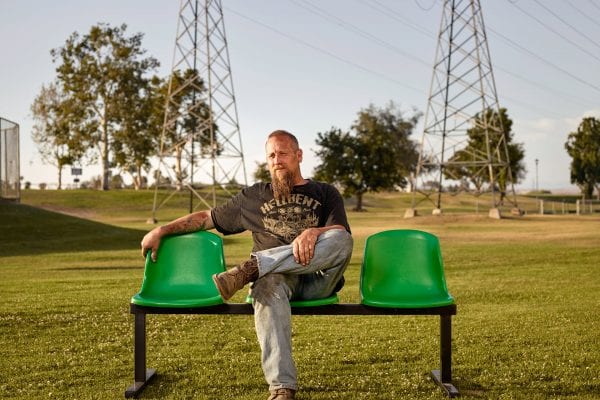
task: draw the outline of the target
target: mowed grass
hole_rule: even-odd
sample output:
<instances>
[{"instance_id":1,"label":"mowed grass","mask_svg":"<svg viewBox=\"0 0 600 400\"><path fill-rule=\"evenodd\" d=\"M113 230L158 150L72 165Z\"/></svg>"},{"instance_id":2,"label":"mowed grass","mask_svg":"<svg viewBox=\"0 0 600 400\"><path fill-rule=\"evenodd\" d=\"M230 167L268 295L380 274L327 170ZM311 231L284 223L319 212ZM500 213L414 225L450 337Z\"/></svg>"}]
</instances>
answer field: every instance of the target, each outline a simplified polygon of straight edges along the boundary
<instances>
[{"instance_id":1,"label":"mowed grass","mask_svg":"<svg viewBox=\"0 0 600 400\"><path fill-rule=\"evenodd\" d=\"M369 212L348 212L356 243L346 285L340 294L343 302L359 302L359 269L365 238L376 231L399 228L421 229L436 234L441 240L448 285L458 304L458 315L454 318L453 363L454 382L465 399L594 399L600 397L600 216L529 216L492 220L482 214L462 213L402 219L408 201L406 195L380 194L365 198ZM0 204L0 399L119 399L133 379L133 320L129 312L129 298L140 289L144 265L138 249L140 239L151 226L144 223L152 209L152 192L24 191L21 206ZM299 399L439 399L443 396L428 375L439 363L439 323L436 317L416 316L391 317L294 316L293 340L300 381ZM266 399L266 390L251 316L178 316L152 315L148 317L148 367L158 368L158 378L141 396L147 399ZM250 253L251 236L244 234L225 238L225 256L231 266L241 261ZM186 212L186 198L182 198L160 212L159 219L169 219ZM238 293L233 301L242 301L244 294Z\"/></svg>"}]
</instances>

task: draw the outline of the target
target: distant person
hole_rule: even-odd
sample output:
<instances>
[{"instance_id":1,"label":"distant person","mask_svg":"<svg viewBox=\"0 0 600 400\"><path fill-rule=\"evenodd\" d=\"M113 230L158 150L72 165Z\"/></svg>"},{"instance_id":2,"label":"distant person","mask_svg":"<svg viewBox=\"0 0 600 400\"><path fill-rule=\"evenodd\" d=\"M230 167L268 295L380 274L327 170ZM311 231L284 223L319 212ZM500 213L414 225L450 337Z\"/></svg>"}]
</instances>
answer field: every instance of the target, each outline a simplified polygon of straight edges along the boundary
<instances>
[{"instance_id":1,"label":"distant person","mask_svg":"<svg viewBox=\"0 0 600 400\"><path fill-rule=\"evenodd\" d=\"M156 228L145 235L141 243L143 256L149 251L155 261L162 236L215 228L224 235L252 231L254 245L250 258L234 268L213 276L213 280L222 297L227 300L251 281L256 331L262 354L262 367L270 392L269 400L293 400L298 387L296 367L292 357L290 300L303 300L325 298L340 290L344 283L343 274L350 260L353 242L342 199L338 191L331 185L302 178L300 167L303 153L295 136L286 131L276 130L269 135L266 144L266 155L272 182L256 184L243 190L226 203L213 209L193 213Z\"/></svg>"}]
</instances>

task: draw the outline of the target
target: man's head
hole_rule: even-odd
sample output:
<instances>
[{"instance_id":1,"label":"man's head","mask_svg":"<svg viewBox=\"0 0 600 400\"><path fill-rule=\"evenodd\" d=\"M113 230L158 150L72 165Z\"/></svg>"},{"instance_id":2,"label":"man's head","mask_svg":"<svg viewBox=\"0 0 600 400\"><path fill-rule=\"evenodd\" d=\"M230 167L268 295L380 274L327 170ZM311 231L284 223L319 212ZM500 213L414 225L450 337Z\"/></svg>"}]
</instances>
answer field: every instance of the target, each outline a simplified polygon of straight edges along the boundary
<instances>
[{"instance_id":1,"label":"man's head","mask_svg":"<svg viewBox=\"0 0 600 400\"><path fill-rule=\"evenodd\" d=\"M267 163L271 176L273 189L275 198L280 200L285 199L289 196L294 185L300 184L304 182L300 170L300 163L302 160L302 151L299 147L297 138L292 134L283 130L276 130L269 135L266 144L266 149Z\"/></svg>"}]
</instances>

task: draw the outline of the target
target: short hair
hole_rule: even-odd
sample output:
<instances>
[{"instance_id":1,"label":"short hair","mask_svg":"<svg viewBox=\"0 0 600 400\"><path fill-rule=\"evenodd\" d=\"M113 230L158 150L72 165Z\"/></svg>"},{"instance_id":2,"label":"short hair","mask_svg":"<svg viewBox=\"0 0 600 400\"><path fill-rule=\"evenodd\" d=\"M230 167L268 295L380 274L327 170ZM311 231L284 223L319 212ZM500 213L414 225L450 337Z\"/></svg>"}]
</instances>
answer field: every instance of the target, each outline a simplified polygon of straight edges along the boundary
<instances>
[{"instance_id":1,"label":"short hair","mask_svg":"<svg viewBox=\"0 0 600 400\"><path fill-rule=\"evenodd\" d=\"M299 150L299 144L298 140L295 135L287 131L283 130L276 130L274 131L268 135L267 141L273 137L282 136L284 136L290 139L294 144L297 150L298 148Z\"/></svg>"}]
</instances>

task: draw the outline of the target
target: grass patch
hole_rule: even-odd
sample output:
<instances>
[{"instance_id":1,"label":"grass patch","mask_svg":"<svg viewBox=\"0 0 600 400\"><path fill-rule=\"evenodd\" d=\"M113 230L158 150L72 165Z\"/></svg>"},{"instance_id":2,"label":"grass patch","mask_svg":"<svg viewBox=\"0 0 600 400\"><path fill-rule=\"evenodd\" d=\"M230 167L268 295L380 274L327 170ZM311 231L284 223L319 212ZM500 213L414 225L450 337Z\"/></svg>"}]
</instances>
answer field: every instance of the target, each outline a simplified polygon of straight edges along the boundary
<instances>
[{"instance_id":1,"label":"grass patch","mask_svg":"<svg viewBox=\"0 0 600 400\"><path fill-rule=\"evenodd\" d=\"M464 399L595 399L600 392L599 317L597 294L600 289L600 241L598 216L536 216L491 220L482 215L460 214L404 220L405 195L381 194L367 198L368 213L348 213L355 238L354 254L346 276L348 283L340 295L343 302L357 302L360 262L367 235L384 229L407 228L429 231L440 237L450 291L457 298L458 314L454 319L454 379ZM151 227L144 223L151 211L152 197L148 192L123 191L104 193L88 191L25 191L22 205L0 205L0 291L2 298L0 305L0 394L6 399L119 399L133 378L133 322L128 310L129 297L139 290L144 269L138 246L142 235ZM301 386L298 399L442 399L427 372L438 365L438 319L420 316L392 317L294 316L293 339ZM266 393L252 319L247 316L191 316L153 315L148 318L148 365L159 369L158 380L143 393L145 399L265 399ZM226 261L232 265L246 258L252 245L249 233L226 238ZM175 216L184 212L174 206L163 213ZM241 292L233 300L243 301Z\"/></svg>"},{"instance_id":2,"label":"grass patch","mask_svg":"<svg viewBox=\"0 0 600 400\"><path fill-rule=\"evenodd\" d=\"M0 205L0 220L2 220L2 228L0 232L0 254L14 256L18 255L75 252L82 252L94 250L107 250L130 249L139 243L144 231L116 226L25 205L6 205Z\"/></svg>"}]
</instances>

